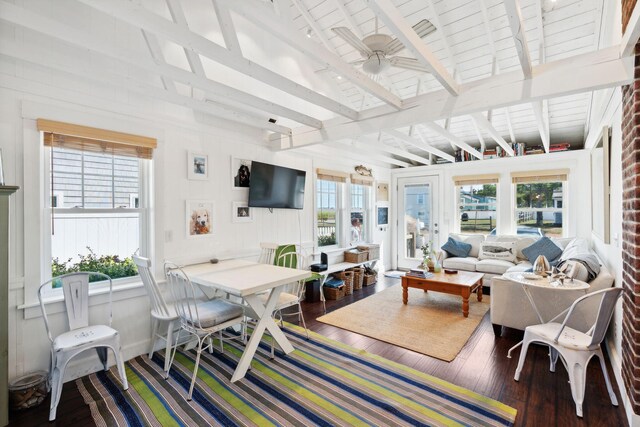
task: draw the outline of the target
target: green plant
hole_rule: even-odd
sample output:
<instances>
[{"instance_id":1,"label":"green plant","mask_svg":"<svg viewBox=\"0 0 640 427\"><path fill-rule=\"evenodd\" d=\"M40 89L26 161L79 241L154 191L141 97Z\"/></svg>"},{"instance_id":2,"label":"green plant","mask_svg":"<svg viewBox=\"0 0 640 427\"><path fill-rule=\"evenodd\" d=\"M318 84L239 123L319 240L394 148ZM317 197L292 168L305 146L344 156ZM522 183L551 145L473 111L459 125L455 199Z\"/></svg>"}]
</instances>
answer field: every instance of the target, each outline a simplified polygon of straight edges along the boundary
<instances>
[{"instance_id":1,"label":"green plant","mask_svg":"<svg viewBox=\"0 0 640 427\"><path fill-rule=\"evenodd\" d=\"M89 253L86 255L79 254L79 262L75 263L71 263L71 259L62 262L57 258L52 258L52 277L56 277L68 273L84 271L99 272L107 275L113 279L134 276L138 274L136 265L131 257L120 259L118 255L104 255L98 256L93 252L91 248L87 247ZM99 277L90 277L90 281L97 281L102 279ZM54 288L59 287L61 284L54 284Z\"/></svg>"},{"instance_id":2,"label":"green plant","mask_svg":"<svg viewBox=\"0 0 640 427\"><path fill-rule=\"evenodd\" d=\"M318 246L325 246L332 245L336 244L336 241L335 232L332 232L330 235L318 236Z\"/></svg>"}]
</instances>

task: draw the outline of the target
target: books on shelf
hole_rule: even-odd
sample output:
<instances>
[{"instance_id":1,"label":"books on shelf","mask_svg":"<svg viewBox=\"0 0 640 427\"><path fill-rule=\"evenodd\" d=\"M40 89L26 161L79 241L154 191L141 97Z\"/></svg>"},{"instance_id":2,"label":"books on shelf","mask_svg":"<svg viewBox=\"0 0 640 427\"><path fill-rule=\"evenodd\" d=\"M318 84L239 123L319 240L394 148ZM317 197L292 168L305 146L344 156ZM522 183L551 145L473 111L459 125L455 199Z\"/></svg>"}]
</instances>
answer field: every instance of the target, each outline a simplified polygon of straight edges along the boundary
<instances>
[{"instance_id":1,"label":"books on shelf","mask_svg":"<svg viewBox=\"0 0 640 427\"><path fill-rule=\"evenodd\" d=\"M430 278L434 276L433 273L431 273L423 269L417 268L413 268L415 269L410 269L406 274L406 276L420 278L425 279Z\"/></svg>"},{"instance_id":2,"label":"books on shelf","mask_svg":"<svg viewBox=\"0 0 640 427\"><path fill-rule=\"evenodd\" d=\"M549 150L549 152L556 152L565 151L569 151L570 147L570 144L568 143L557 143L559 144L554 144L550 145Z\"/></svg>"}]
</instances>

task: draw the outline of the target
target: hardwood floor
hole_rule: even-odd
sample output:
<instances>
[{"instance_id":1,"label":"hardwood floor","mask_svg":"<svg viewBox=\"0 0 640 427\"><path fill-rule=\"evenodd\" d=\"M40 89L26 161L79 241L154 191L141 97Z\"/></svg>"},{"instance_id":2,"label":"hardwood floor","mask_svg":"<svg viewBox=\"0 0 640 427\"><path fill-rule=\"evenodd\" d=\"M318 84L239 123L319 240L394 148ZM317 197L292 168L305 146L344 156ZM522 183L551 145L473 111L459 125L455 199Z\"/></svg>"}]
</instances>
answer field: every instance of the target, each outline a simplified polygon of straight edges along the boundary
<instances>
[{"instance_id":1,"label":"hardwood floor","mask_svg":"<svg viewBox=\"0 0 640 427\"><path fill-rule=\"evenodd\" d=\"M556 373L549 372L547 350L540 346L531 346L519 383L513 380L520 351L515 351L512 359L506 358L507 350L522 338L522 332L514 330L505 330L501 338L495 338L488 313L455 360L449 363L383 342L319 322L315 319L323 314L321 303L303 303L306 322L309 329L331 338L411 367L500 401L517 409L516 426L628 426L623 406L615 407L611 405L602 374L596 359L588 367L583 419L577 418L568 382L568 376L562 364L558 363ZM90 412L73 382L64 385L56 422L48 423L48 399L38 407L24 412L10 414L10 426L86 426L93 425ZM400 280L382 277L376 285L364 288L339 301L327 301L327 311L335 310L391 286L400 286ZM615 378L607 360L610 378L615 382ZM614 382L614 389L621 403L618 387Z\"/></svg>"}]
</instances>

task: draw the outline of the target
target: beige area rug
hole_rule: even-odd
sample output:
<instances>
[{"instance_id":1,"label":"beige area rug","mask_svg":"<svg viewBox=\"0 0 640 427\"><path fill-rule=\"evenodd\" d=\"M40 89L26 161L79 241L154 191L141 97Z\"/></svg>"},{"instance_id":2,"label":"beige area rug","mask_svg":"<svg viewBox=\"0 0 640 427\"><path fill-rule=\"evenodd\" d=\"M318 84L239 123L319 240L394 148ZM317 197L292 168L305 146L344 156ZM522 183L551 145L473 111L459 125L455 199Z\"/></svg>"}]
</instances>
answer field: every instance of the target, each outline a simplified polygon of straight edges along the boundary
<instances>
[{"instance_id":1,"label":"beige area rug","mask_svg":"<svg viewBox=\"0 0 640 427\"><path fill-rule=\"evenodd\" d=\"M483 296L483 302L478 302L474 293L470 299L469 317L464 318L462 314L462 297L430 291L426 293L418 289L409 288L408 305L402 303L402 285L396 285L376 294L327 314L316 320L383 341L446 361L453 360L468 340L490 307L489 296Z\"/></svg>"}]
</instances>

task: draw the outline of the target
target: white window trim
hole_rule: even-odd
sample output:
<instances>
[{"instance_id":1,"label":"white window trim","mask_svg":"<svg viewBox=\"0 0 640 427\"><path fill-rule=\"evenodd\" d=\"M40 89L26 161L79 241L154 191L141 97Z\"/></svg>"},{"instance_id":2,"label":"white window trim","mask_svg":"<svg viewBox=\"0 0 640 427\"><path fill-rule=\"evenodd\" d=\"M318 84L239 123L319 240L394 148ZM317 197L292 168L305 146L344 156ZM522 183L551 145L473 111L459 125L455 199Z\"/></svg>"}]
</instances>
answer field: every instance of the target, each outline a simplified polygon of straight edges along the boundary
<instances>
[{"instance_id":1,"label":"white window trim","mask_svg":"<svg viewBox=\"0 0 640 427\"><path fill-rule=\"evenodd\" d=\"M569 180L564 181L557 181L562 183L562 208L517 208L517 183L512 183L512 205L510 226L512 230L511 234L517 234L517 220L519 211L528 212L535 212L539 211L546 212L561 212L563 221L562 228L562 237L565 238L570 236L569 227L567 201ZM576 231L572 230L570 231L573 233ZM535 182L530 183L535 185Z\"/></svg>"},{"instance_id":2,"label":"white window trim","mask_svg":"<svg viewBox=\"0 0 640 427\"><path fill-rule=\"evenodd\" d=\"M371 242L373 238L373 224L371 224L373 217L372 212L373 186L360 185L364 188L363 199L363 209L355 209L352 205L352 195L351 193L353 186L358 184L349 183L348 194L349 194L348 201L349 208L345 209L346 214L345 218L348 218L348 223L343 228L345 235L350 237L345 242L349 243L350 248L351 224L351 212L356 212L361 211L363 215L363 219L365 224L364 236L361 235L361 243Z\"/></svg>"},{"instance_id":3,"label":"white window trim","mask_svg":"<svg viewBox=\"0 0 640 427\"><path fill-rule=\"evenodd\" d=\"M340 249L343 238L341 227L343 220L343 204L342 200L344 187L345 183L336 182L336 244L323 246L318 245L318 197L318 193L317 191L319 179L314 174L314 216L313 214L314 221L313 225L314 229L314 253L328 252Z\"/></svg>"},{"instance_id":4,"label":"white window trim","mask_svg":"<svg viewBox=\"0 0 640 427\"><path fill-rule=\"evenodd\" d=\"M462 223L461 218L462 213L461 206L474 206L474 204L459 204L461 187L471 185L484 185L482 184L465 184L460 186L454 184L455 190L455 209L456 215L454 221L455 226L454 229L458 233L462 233L461 228ZM497 231L499 219L498 221L500 209L500 182L495 183L496 187L496 200L495 205L496 219L496 229Z\"/></svg>"}]
</instances>

